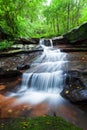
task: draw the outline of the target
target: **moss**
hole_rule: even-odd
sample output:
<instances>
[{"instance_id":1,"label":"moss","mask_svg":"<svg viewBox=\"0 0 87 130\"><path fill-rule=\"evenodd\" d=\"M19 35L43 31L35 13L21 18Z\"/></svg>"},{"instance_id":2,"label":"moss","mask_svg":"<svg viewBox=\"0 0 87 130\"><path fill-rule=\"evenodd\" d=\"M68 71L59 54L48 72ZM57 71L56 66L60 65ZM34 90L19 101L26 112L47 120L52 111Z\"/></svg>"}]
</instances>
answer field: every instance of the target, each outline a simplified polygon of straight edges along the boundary
<instances>
[{"instance_id":1,"label":"moss","mask_svg":"<svg viewBox=\"0 0 87 130\"><path fill-rule=\"evenodd\" d=\"M48 116L44 117L40 117L32 119L28 118L24 118L14 119L12 122L10 121L9 120L7 124L2 124L0 125L0 129L3 128L5 130L11 130L9 129L14 130L82 130L82 129L77 127L61 118L62 117L53 117Z\"/></svg>"},{"instance_id":2,"label":"moss","mask_svg":"<svg viewBox=\"0 0 87 130\"><path fill-rule=\"evenodd\" d=\"M66 38L72 43L76 41L87 39L87 23L86 23L82 25L78 28L76 28L64 35L65 39Z\"/></svg>"}]
</instances>

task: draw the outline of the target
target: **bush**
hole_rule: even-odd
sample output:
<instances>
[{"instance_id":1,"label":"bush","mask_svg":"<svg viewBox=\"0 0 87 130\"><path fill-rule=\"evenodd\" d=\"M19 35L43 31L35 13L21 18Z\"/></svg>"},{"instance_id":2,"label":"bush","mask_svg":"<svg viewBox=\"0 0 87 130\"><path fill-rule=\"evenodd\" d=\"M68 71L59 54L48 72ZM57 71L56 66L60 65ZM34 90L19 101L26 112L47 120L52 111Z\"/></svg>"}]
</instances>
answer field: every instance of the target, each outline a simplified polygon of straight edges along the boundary
<instances>
[{"instance_id":1,"label":"bush","mask_svg":"<svg viewBox=\"0 0 87 130\"><path fill-rule=\"evenodd\" d=\"M13 43L14 42L10 41L5 40L5 41L0 42L0 50L8 49L12 47Z\"/></svg>"}]
</instances>

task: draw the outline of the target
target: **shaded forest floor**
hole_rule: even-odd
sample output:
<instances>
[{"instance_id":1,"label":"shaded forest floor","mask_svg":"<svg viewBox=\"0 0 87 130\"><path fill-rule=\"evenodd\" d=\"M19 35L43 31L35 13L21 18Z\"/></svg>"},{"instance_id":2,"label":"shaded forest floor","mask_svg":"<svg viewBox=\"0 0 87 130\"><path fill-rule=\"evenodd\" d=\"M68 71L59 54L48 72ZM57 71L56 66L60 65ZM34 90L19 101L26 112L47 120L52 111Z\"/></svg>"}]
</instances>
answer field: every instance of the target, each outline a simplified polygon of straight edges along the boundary
<instances>
[{"instance_id":1,"label":"shaded forest floor","mask_svg":"<svg viewBox=\"0 0 87 130\"><path fill-rule=\"evenodd\" d=\"M23 129L28 130L59 130L57 129L62 130L82 130L82 129L77 127L70 123L59 117L54 117L46 116L42 116L44 117L32 118L34 119L29 118L25 118L13 119L8 119L0 120L1 121L0 126L1 129L7 130L11 129L12 130L25 130Z\"/></svg>"}]
</instances>

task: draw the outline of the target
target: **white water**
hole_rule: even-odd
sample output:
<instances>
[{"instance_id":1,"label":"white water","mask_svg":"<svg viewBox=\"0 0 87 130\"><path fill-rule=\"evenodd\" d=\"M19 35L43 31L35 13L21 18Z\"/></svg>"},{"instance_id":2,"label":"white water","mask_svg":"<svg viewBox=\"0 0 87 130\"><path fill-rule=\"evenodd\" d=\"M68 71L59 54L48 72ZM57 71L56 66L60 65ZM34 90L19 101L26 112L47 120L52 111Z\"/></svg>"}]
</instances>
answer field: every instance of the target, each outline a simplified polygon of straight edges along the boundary
<instances>
[{"instance_id":1,"label":"white water","mask_svg":"<svg viewBox=\"0 0 87 130\"><path fill-rule=\"evenodd\" d=\"M44 45L44 40L42 40L41 39L40 44L44 49L44 51L40 57L35 60L32 64L32 65L31 69L30 69L23 74L23 79L21 87L20 85L20 90L16 93L10 93L9 97L10 96L11 97L18 96L15 98L19 100L12 105L18 105L24 103L34 104L38 104L42 102L46 102L46 104L49 104L51 111L51 113L55 112L56 114L56 116L60 116L73 123L83 128L85 129L83 130L87 130L87 123L86 125L87 119L87 113L86 113L82 111L72 104L65 99L60 96L60 91L61 93L64 83L63 77L64 79L63 71L66 71L67 69L67 56L64 52L63 54L59 49L54 49L52 43L52 41L49 47ZM39 109L41 112L41 109L37 108L36 109ZM43 110L45 108L42 108L42 112ZM43 45L41 44L43 41ZM33 114L31 111L31 115ZM47 109L49 108L48 106ZM50 110L49 113L50 115ZM36 111L37 114L37 110Z\"/></svg>"},{"instance_id":2,"label":"white water","mask_svg":"<svg viewBox=\"0 0 87 130\"><path fill-rule=\"evenodd\" d=\"M63 70L64 72L67 68L66 63L67 65L66 54L62 52L58 49L54 49L53 46L52 41L50 40L45 41L47 40L42 39L40 42L40 45L44 50L41 56L34 61L31 66L32 66L31 69L30 69L23 74L23 79L22 84L20 90L16 93L9 95L12 96L20 96L19 101L24 102L35 104L39 103L45 100L47 100L55 102L54 99L57 100L58 100L60 96L59 95L63 88L64 82L63 78L64 80Z\"/></svg>"}]
</instances>

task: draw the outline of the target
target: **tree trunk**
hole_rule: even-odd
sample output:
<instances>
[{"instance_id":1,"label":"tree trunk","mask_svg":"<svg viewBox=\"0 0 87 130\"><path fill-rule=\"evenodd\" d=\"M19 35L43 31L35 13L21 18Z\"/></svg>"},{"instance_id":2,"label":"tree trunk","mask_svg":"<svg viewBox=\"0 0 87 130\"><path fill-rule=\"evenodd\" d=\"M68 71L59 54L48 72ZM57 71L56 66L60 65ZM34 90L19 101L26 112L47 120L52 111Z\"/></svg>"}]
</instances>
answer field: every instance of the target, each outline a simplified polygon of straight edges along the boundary
<instances>
[{"instance_id":1,"label":"tree trunk","mask_svg":"<svg viewBox=\"0 0 87 130\"><path fill-rule=\"evenodd\" d=\"M54 17L53 19L53 28L54 32L56 32L55 21Z\"/></svg>"},{"instance_id":2,"label":"tree trunk","mask_svg":"<svg viewBox=\"0 0 87 130\"><path fill-rule=\"evenodd\" d=\"M60 32L59 21L59 17L57 15L56 21L57 19L57 31L59 35Z\"/></svg>"},{"instance_id":3,"label":"tree trunk","mask_svg":"<svg viewBox=\"0 0 87 130\"><path fill-rule=\"evenodd\" d=\"M76 0L77 11L76 18L76 22L77 24L75 25L79 26L79 22L80 12L80 1Z\"/></svg>"},{"instance_id":4,"label":"tree trunk","mask_svg":"<svg viewBox=\"0 0 87 130\"><path fill-rule=\"evenodd\" d=\"M68 3L67 10L67 16L68 14L67 21L67 31L71 30L70 29L70 3Z\"/></svg>"}]
</instances>

